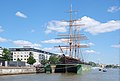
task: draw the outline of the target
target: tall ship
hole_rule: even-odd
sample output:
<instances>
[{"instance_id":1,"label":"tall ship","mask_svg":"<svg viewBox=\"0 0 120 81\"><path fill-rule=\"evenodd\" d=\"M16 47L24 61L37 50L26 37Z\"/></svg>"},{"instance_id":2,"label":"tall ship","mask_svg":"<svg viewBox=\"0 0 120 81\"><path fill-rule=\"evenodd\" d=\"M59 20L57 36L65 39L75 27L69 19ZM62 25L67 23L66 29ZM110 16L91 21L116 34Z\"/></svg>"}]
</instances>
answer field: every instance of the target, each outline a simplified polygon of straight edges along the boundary
<instances>
[{"instance_id":1,"label":"tall ship","mask_svg":"<svg viewBox=\"0 0 120 81\"><path fill-rule=\"evenodd\" d=\"M70 10L68 11L70 15L70 19L66 21L60 21L63 22L67 22L69 23L68 26L66 26L68 30L68 33L66 34L58 34L60 35L57 35L61 37L56 39L60 39L65 40L66 45L61 45L55 46L55 47L60 49L62 53L62 55L60 57L59 61L60 61L59 63L55 65L54 69L54 73L75 73L79 74L84 71L90 70L91 66L87 63L83 61L85 60L81 57L81 48L86 48L90 47L87 45L83 45L82 46L81 41L87 40L87 37L83 34L80 33L80 27L84 25L85 24L78 24L76 23L81 21L81 19L73 19L73 13L75 13L78 11L72 10L72 4L70 7Z\"/></svg>"}]
</instances>

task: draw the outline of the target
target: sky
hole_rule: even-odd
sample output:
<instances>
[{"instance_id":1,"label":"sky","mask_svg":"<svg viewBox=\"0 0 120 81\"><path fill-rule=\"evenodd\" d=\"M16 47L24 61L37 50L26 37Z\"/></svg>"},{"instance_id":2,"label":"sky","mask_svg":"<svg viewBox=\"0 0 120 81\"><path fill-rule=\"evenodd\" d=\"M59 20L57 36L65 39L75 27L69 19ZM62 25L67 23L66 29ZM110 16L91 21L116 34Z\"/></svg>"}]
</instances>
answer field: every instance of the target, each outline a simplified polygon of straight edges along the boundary
<instances>
[{"instance_id":1,"label":"sky","mask_svg":"<svg viewBox=\"0 0 120 81\"><path fill-rule=\"evenodd\" d=\"M118 0L0 0L0 47L7 48L21 47L25 46L29 46L37 48L51 52L58 53L61 51L53 47L56 45L64 44L62 40L54 39L58 38L58 34L64 34L68 32L68 27L67 29L68 22L62 22L65 20L70 20L69 13L66 12L71 9L70 8L71 3L72 5L72 9L78 11L77 13L73 14L74 16L73 17L77 19L82 19L76 23L81 24L85 24L79 28L80 32L88 37L88 40L84 41L84 44L86 44L90 46L90 48L85 48L82 50L85 61L90 61L108 64L119 64L120 62L120 14L120 1Z\"/></svg>"}]
</instances>

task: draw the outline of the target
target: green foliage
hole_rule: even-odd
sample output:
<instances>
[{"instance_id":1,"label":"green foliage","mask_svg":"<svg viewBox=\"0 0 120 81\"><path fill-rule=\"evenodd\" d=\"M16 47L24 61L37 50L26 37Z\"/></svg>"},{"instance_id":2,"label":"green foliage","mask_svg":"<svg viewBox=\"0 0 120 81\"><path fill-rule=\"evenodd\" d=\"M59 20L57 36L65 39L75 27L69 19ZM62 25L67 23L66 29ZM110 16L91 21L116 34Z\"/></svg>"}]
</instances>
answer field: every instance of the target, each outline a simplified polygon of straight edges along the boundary
<instances>
[{"instance_id":1,"label":"green foliage","mask_svg":"<svg viewBox=\"0 0 120 81\"><path fill-rule=\"evenodd\" d=\"M120 66L116 65L106 65L106 68L120 68Z\"/></svg>"},{"instance_id":2,"label":"green foliage","mask_svg":"<svg viewBox=\"0 0 120 81\"><path fill-rule=\"evenodd\" d=\"M89 62L90 65L94 67L96 66L96 63L92 62Z\"/></svg>"},{"instance_id":3,"label":"green foliage","mask_svg":"<svg viewBox=\"0 0 120 81\"><path fill-rule=\"evenodd\" d=\"M59 62L59 57L58 57L54 55L52 56L50 56L49 60L51 64L55 64Z\"/></svg>"},{"instance_id":4,"label":"green foliage","mask_svg":"<svg viewBox=\"0 0 120 81\"><path fill-rule=\"evenodd\" d=\"M10 51L8 49L4 48L3 50L2 57L5 61L10 61Z\"/></svg>"},{"instance_id":5,"label":"green foliage","mask_svg":"<svg viewBox=\"0 0 120 81\"><path fill-rule=\"evenodd\" d=\"M58 59L59 57L59 62L62 63L66 62L65 61L65 58L62 56L61 58L59 55Z\"/></svg>"},{"instance_id":6,"label":"green foliage","mask_svg":"<svg viewBox=\"0 0 120 81\"><path fill-rule=\"evenodd\" d=\"M30 56L27 61L28 64L33 65L36 61L33 56Z\"/></svg>"},{"instance_id":7,"label":"green foliage","mask_svg":"<svg viewBox=\"0 0 120 81\"><path fill-rule=\"evenodd\" d=\"M41 62L41 64L45 65L45 64L49 63L49 60L43 59Z\"/></svg>"}]
</instances>

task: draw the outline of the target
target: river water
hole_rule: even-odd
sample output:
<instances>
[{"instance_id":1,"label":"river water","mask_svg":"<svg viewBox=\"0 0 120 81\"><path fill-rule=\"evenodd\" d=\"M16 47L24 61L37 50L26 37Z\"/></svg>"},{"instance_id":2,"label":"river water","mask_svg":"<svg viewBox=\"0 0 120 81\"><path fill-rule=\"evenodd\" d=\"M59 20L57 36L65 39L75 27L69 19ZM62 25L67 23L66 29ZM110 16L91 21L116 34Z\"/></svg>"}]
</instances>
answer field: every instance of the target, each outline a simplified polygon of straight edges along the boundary
<instances>
[{"instance_id":1,"label":"river water","mask_svg":"<svg viewBox=\"0 0 120 81\"><path fill-rule=\"evenodd\" d=\"M14 75L0 76L0 81L120 81L120 69L108 69L107 72L102 72L97 70L99 69L96 69L92 70L92 71L77 75L78 74L66 74L68 73L64 74L58 73L47 74L43 73L37 74L26 74L18 75Z\"/></svg>"}]
</instances>

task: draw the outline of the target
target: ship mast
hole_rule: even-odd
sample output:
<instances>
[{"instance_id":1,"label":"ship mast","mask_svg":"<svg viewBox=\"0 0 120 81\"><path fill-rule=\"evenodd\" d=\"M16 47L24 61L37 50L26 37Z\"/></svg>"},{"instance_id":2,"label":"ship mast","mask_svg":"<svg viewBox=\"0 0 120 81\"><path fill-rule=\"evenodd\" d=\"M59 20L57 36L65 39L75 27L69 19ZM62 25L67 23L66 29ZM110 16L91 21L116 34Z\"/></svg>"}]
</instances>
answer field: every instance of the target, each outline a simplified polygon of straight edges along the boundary
<instances>
[{"instance_id":1,"label":"ship mast","mask_svg":"<svg viewBox=\"0 0 120 81\"><path fill-rule=\"evenodd\" d=\"M70 48L70 52L69 56L72 57L72 28L73 24L72 17L72 11L73 13L72 9L72 5L71 3L70 12L69 10L70 16L70 24L69 22L70 31L69 29L70 35L70 44L69 42Z\"/></svg>"},{"instance_id":2,"label":"ship mast","mask_svg":"<svg viewBox=\"0 0 120 81\"><path fill-rule=\"evenodd\" d=\"M64 49L68 50L69 48L69 52L67 53L69 53L69 57L76 58L74 59L79 59L81 58L76 56L79 56L80 51L79 53L80 50L78 49L82 48L86 48L89 46L85 45L80 45L80 41L82 40L86 40L88 38L85 36L80 34L80 31L77 30L77 28L85 24L76 24L77 21L81 21L82 20L73 19L72 15L73 16L72 12L73 13L74 12L78 12L73 10L72 9L72 5L70 6L70 10L66 12L69 12L70 16L70 19L67 21L64 22L69 22L69 25L66 27L69 27L69 33L68 34L64 34L58 35L63 37L57 39L67 39L69 44L68 46L62 46L58 45L60 46L56 46L54 47L59 47L61 51L63 49ZM62 52L63 54L63 51Z\"/></svg>"}]
</instances>

